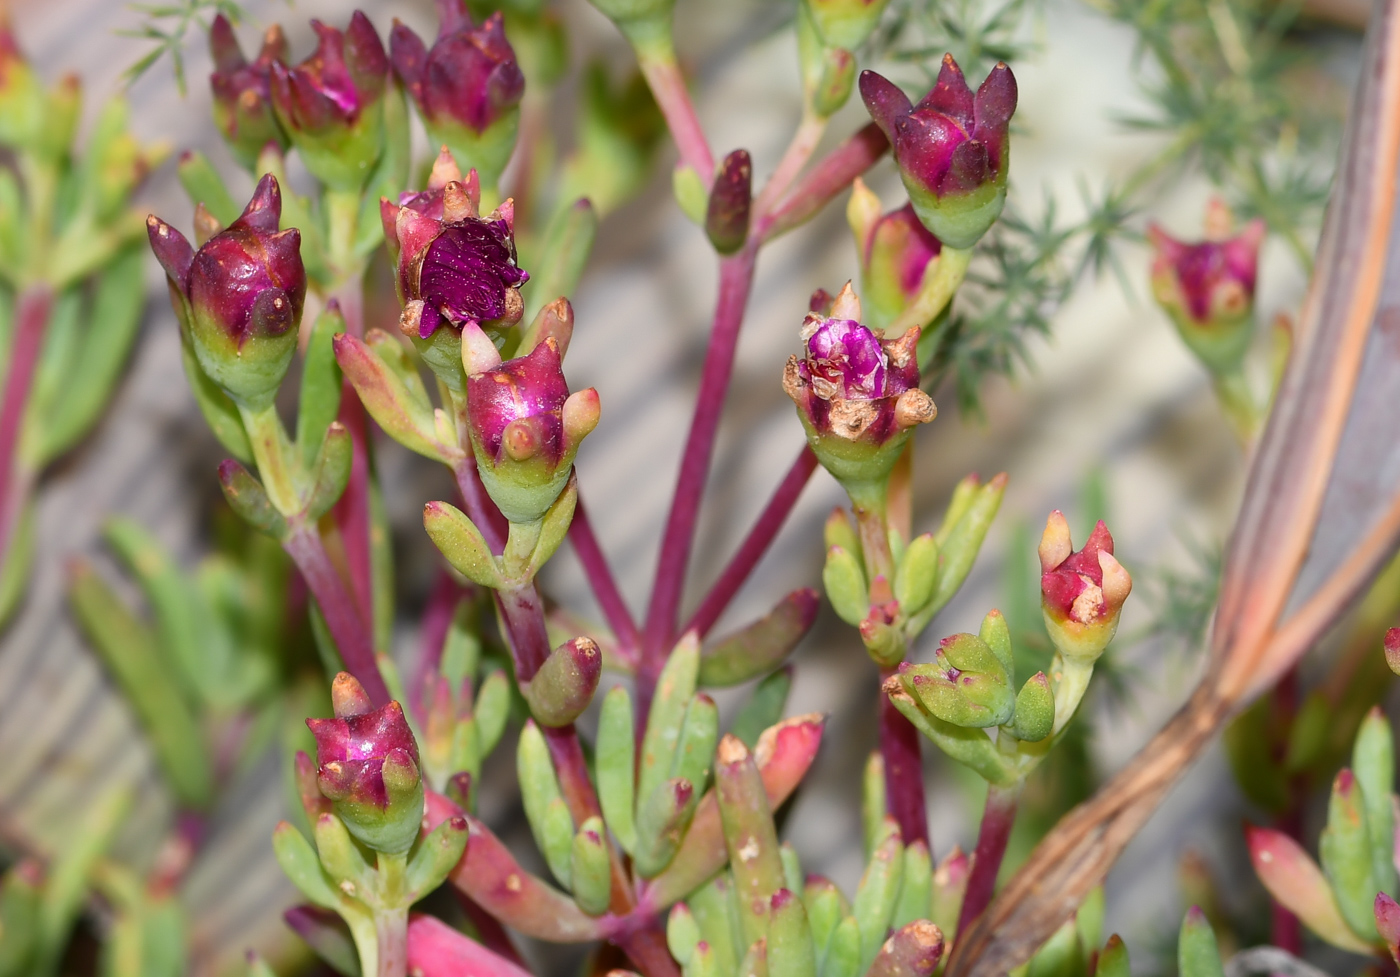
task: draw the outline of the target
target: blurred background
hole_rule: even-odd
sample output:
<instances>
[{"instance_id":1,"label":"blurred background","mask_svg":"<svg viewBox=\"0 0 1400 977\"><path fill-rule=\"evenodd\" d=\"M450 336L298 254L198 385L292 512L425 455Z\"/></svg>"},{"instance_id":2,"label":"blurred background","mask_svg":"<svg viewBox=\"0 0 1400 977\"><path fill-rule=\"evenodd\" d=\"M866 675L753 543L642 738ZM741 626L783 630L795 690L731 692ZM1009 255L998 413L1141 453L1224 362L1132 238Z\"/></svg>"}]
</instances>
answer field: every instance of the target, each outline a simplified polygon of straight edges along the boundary
<instances>
[{"instance_id":1,"label":"blurred background","mask_svg":"<svg viewBox=\"0 0 1400 977\"><path fill-rule=\"evenodd\" d=\"M1125 763L1196 681L1215 568L1240 492L1246 458L1214 398L1207 375L1150 300L1143 229L1149 217L1180 238L1199 238L1212 182L1202 173L1167 184L1113 242L1113 260L1082 274L1066 296L1032 296L1025 307L1047 320L1048 332L1026 331L1005 375L986 375L975 406L963 403L952 379L935 393L941 416L920 434L916 457L915 532L935 528L952 486L967 473L1010 473L1010 490L969 582L924 639L975 629L988 608L1003 607L1016 624L1045 514L1065 509L1079 544L1096 518L1106 518L1137 586L1084 721L1095 731L1074 763L1087 784ZM43 483L39 500L40 553L27 603L0 642L0 840L12 851L47 851L90 800L115 781L137 785L138 809L119 845L136 859L151 851L172 809L137 729L65 610L63 566L76 553L104 561L101 525L118 513L145 525L185 564L208 551L220 452L188 394L162 274L151 260L146 323L127 377L99 430ZM632 608L644 600L689 418L715 291L715 267L707 241L670 201L672 149L662 142L640 194L607 217L574 304L578 321L566 368L572 388L598 387L604 419L578 456L579 485ZM1160 154L1173 135L1127 123L1153 114L1153 68L1134 29L1079 0L1013 4L1020 102L1012 151L1011 204L1031 221L1051 207L1064 226L1085 219L1110 190ZM800 426L779 383L812 289L836 290L859 270L841 196L821 217L767 249L761 259L690 577L690 606L720 569L803 442ZM717 153L749 148L758 182L774 168L801 109L790 4L777 0L681 0L676 37L698 92L698 112ZM863 865L856 791L860 768L875 743L875 672L854 633L826 610L798 653L790 711L830 713L824 748L784 825L805 866L852 890ZM1145 950L1168 947L1180 919L1179 864L1186 851L1202 852L1222 875L1248 876L1236 833L1247 808L1217 748L1175 790L1108 879L1108 930L1127 934L1141 969L1171 968ZM285 803L276 760L243 775L187 888L203 965L286 938L278 913L293 898L272 857L269 837ZM149 48L138 11L112 0L11 0L10 11L21 45L46 79L77 71L93 106ZM408 655L439 557L420 528L421 503L452 494L446 474L382 437L378 446L399 560L397 647ZM164 60L129 86L137 136L204 151L226 175L236 198L250 190L211 123L207 51L196 36L184 49L188 94L181 94ZM781 594L819 579L822 521L844 495L819 471L774 547L721 623L720 632L763 614ZM1335 7L1302 38L1320 65L1297 98L1314 99L1339 119L1360 51L1359 10ZM934 853L972 845L981 802L976 782L927 747ZM280 19L298 60L312 49L308 18L343 24L352 6L336 0L249 0L240 37L248 51L264 25ZM633 58L607 21L580 0L558 5L569 29L571 69L564 86L579 86L583 66L599 58L620 79ZM1257 322L1297 313L1307 274L1289 243L1271 235L1262 260ZM537 859L512 793L492 794L491 784L513 781L510 735L487 767L481 813L524 858ZM168 163L145 184L140 205L185 229L192 211ZM590 617L596 612L581 570L566 547L547 573L547 590L562 604ZM396 16L429 37L436 21L428 0L361 3L384 37ZM889 209L903 201L903 190L887 159L868 178ZM829 145L866 121L855 99L830 126ZM578 120L564 110L545 120L559 145L568 146ZM897 77L912 84L942 53L894 63ZM391 288L376 314L372 303L368 325L392 325ZM975 51L968 78L981 79L993 50ZM959 13L975 20L992 9L965 2ZM1055 258L1071 276L1080 256L1069 251ZM1236 898L1263 899L1251 886L1238 885Z\"/></svg>"}]
</instances>

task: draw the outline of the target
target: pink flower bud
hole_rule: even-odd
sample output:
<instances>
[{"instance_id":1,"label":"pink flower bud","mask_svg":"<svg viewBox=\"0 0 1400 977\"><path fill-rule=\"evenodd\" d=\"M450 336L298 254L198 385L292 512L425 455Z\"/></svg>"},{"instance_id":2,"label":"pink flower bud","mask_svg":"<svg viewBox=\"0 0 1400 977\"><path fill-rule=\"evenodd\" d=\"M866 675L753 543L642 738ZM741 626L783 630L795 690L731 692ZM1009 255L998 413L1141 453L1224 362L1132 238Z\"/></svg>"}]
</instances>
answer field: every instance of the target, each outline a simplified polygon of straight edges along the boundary
<instances>
[{"instance_id":1,"label":"pink flower bud","mask_svg":"<svg viewBox=\"0 0 1400 977\"><path fill-rule=\"evenodd\" d=\"M921 223L910 204L882 215L879 200L858 177L854 184L851 204L848 208L848 217L855 235L861 266L862 300L865 322L876 328L884 328L897 318L919 293L928 267L940 254L943 244Z\"/></svg>"},{"instance_id":2,"label":"pink flower bud","mask_svg":"<svg viewBox=\"0 0 1400 977\"><path fill-rule=\"evenodd\" d=\"M419 749L398 702L392 702L379 709L368 709L369 699L353 678L341 672L333 686L334 719L307 719L307 724L317 742L317 781L322 793L332 801L335 812L358 840L374 850L394 853L406 851L417 837L423 810L423 785L418 769Z\"/></svg>"},{"instance_id":3,"label":"pink flower bud","mask_svg":"<svg viewBox=\"0 0 1400 977\"><path fill-rule=\"evenodd\" d=\"M581 439L595 428L598 418L598 396L592 388L571 395L568 389L556 340L550 336L523 356L467 377L467 410L471 442L485 486L501 511L513 522L526 523L540 518L563 490Z\"/></svg>"},{"instance_id":4,"label":"pink flower bud","mask_svg":"<svg viewBox=\"0 0 1400 977\"><path fill-rule=\"evenodd\" d=\"M1122 607L1131 590L1132 581L1128 571L1113 557L1113 540L1105 524L1099 521L1081 551L1073 551L1067 520L1058 509L1049 515L1039 549L1042 570L1041 587L1044 618L1056 649L1065 655L1092 660L1099 656L1115 634Z\"/></svg>"},{"instance_id":5,"label":"pink flower bud","mask_svg":"<svg viewBox=\"0 0 1400 977\"><path fill-rule=\"evenodd\" d=\"M1237 235L1191 243L1176 240L1154 223L1148 232L1155 251L1151 274L1154 297L1171 318L1189 347L1215 372L1225 372L1237 368L1253 335L1253 310L1259 250L1266 232L1264 223L1254 219ZM1217 211L1223 211L1223 205L1216 204ZM1228 225L1228 211L1223 221Z\"/></svg>"}]
</instances>

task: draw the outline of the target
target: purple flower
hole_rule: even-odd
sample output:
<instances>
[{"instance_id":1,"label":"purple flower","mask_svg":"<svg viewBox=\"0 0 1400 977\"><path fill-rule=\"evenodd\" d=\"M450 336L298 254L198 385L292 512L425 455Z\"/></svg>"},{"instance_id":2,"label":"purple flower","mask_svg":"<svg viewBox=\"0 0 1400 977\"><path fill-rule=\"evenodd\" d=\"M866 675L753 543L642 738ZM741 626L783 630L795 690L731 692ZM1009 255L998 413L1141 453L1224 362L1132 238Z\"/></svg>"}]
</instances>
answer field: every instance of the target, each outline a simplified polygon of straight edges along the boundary
<instances>
[{"instance_id":1,"label":"purple flower","mask_svg":"<svg viewBox=\"0 0 1400 977\"><path fill-rule=\"evenodd\" d=\"M969 249L995 221L1004 204L1009 157L1009 121L1016 107L1017 93L1015 78L1005 63L996 65L974 95L952 56L946 54L935 86L916 107L898 87L870 70L860 76L860 89L869 113L891 142L896 162L916 213L927 228L950 248Z\"/></svg>"},{"instance_id":2,"label":"purple flower","mask_svg":"<svg viewBox=\"0 0 1400 977\"><path fill-rule=\"evenodd\" d=\"M271 102L271 64L284 62L288 53L287 42L280 26L274 25L267 30L260 53L252 64L246 60L228 19L219 13L211 26L209 39L215 70L210 76L215 121L235 156L251 169L267 143L274 143L285 151L288 140L274 114Z\"/></svg>"},{"instance_id":3,"label":"purple flower","mask_svg":"<svg viewBox=\"0 0 1400 977\"><path fill-rule=\"evenodd\" d=\"M470 373L466 385L469 434L483 482L499 508L512 522L529 523L541 517L562 491L581 440L596 427L599 415L598 393L593 388L570 394L562 369L561 358L556 340L549 336L523 356L501 363L490 342L475 325L467 326L473 335L462 340L475 351L486 350L488 368Z\"/></svg>"},{"instance_id":4,"label":"purple flower","mask_svg":"<svg viewBox=\"0 0 1400 977\"><path fill-rule=\"evenodd\" d=\"M440 23L438 35L430 50L416 33L396 20L390 36L391 59L395 71L416 104L431 138L446 145L482 172L485 182L494 185L514 146L520 104L526 83L504 31L502 15L494 12L479 29L474 27L462 0L437 0Z\"/></svg>"},{"instance_id":5,"label":"purple flower","mask_svg":"<svg viewBox=\"0 0 1400 977\"><path fill-rule=\"evenodd\" d=\"M319 38L317 50L306 60L291 68L278 61L271 62L271 97L279 121L297 147L314 176L335 189L360 189L382 150L382 100L388 80L389 62L376 31L362 12L356 11L344 33L313 19L312 26Z\"/></svg>"},{"instance_id":6,"label":"purple flower","mask_svg":"<svg viewBox=\"0 0 1400 977\"><path fill-rule=\"evenodd\" d=\"M810 442L821 463L849 488L853 482L880 482L886 477L913 426L932 420L936 413L932 400L920 388L916 352L919 328L912 328L896 341L883 340L860 322L860 304L848 282L832 304L829 315L809 313L802 324L803 357L791 356L784 371L784 390L794 400Z\"/></svg>"},{"instance_id":7,"label":"purple flower","mask_svg":"<svg viewBox=\"0 0 1400 977\"><path fill-rule=\"evenodd\" d=\"M1192 244L1174 239L1155 223L1147 230L1155 252L1151 274L1154 297L1173 320L1187 344L1213 371L1225 372L1238 366L1252 337L1253 313L1259 250L1266 232L1264 223L1254 219L1237 236L1220 236ZM1228 226L1229 216L1222 203L1212 205L1216 223Z\"/></svg>"},{"instance_id":8,"label":"purple flower","mask_svg":"<svg viewBox=\"0 0 1400 977\"><path fill-rule=\"evenodd\" d=\"M475 213L479 192L474 179L464 183L452 179L439 191L433 189L405 196L401 206L382 204L386 229L393 220L390 247L397 252L399 294L406 308L402 322L405 333L424 340L445 323L460 331L467 322L503 326L518 321L524 306L517 290L530 276L517 266L513 230L513 210L508 203L486 219Z\"/></svg>"},{"instance_id":9,"label":"purple flower","mask_svg":"<svg viewBox=\"0 0 1400 977\"><path fill-rule=\"evenodd\" d=\"M295 229L279 231L281 205L279 185L270 174L263 177L243 213L229 227L212 236L196 253L181 233L153 215L146 219L151 246L168 275L172 299L202 369L239 402L254 408L270 402L290 364L308 283L300 255L300 233Z\"/></svg>"},{"instance_id":10,"label":"purple flower","mask_svg":"<svg viewBox=\"0 0 1400 977\"><path fill-rule=\"evenodd\" d=\"M332 695L336 718L306 720L317 744L317 782L322 793L333 802L334 809L357 839L377 851L405 852L417 836L423 808L423 788L418 769L418 747L398 702L391 702L379 709L372 709L362 687L352 676L342 672L334 680Z\"/></svg>"}]
</instances>

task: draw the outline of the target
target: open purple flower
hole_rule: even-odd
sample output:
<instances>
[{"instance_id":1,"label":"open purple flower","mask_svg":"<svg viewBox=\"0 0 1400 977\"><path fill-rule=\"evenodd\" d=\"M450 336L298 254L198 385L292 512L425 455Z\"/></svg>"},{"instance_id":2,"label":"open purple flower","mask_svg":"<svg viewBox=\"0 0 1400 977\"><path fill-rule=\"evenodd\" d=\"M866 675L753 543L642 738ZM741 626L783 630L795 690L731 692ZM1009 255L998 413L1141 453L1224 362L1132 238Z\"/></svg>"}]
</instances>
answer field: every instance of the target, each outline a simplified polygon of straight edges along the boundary
<instances>
[{"instance_id":1,"label":"open purple flower","mask_svg":"<svg viewBox=\"0 0 1400 977\"><path fill-rule=\"evenodd\" d=\"M1004 62L993 69L974 95L952 55L945 55L935 86L916 107L896 85L870 70L860 76L860 91L871 116L890 141L897 164L915 212L926 227L947 246L965 250L973 246L997 219L1004 205L1009 161L1009 123L1018 99L1015 78Z\"/></svg>"},{"instance_id":2,"label":"open purple flower","mask_svg":"<svg viewBox=\"0 0 1400 977\"><path fill-rule=\"evenodd\" d=\"M1215 372L1225 372L1238 366L1252 338L1253 308L1260 248L1265 235L1265 225L1258 219L1247 224L1239 234L1190 243L1175 239L1154 223L1147 230L1155 252L1151 275L1154 295L1160 306L1170 315L1188 346Z\"/></svg>"},{"instance_id":3,"label":"open purple flower","mask_svg":"<svg viewBox=\"0 0 1400 977\"><path fill-rule=\"evenodd\" d=\"M467 410L471 442L485 488L510 521L524 524L539 519L564 489L580 442L597 424L599 413L598 393L591 388L571 394L562 372L562 361L556 340L549 336L524 355L501 363L488 339L473 325L473 337L463 337L476 350L487 350L486 370L473 371L467 380Z\"/></svg>"},{"instance_id":4,"label":"open purple flower","mask_svg":"<svg viewBox=\"0 0 1400 977\"><path fill-rule=\"evenodd\" d=\"M394 853L408 850L418 833L424 802L423 784L418 770L419 750L399 703L391 702L379 709L372 709L359 683L345 672L336 677L332 694L337 718L306 720L317 744L317 779L321 792L332 801L334 810L354 836L374 850Z\"/></svg>"},{"instance_id":5,"label":"open purple flower","mask_svg":"<svg viewBox=\"0 0 1400 977\"><path fill-rule=\"evenodd\" d=\"M300 235L297 229L279 230L281 203L279 186L270 174L263 177L243 213L227 228L214 235L195 253L181 232L152 215L146 220L151 246L168 275L172 299L202 370L243 405L255 408L269 404L291 363L308 282L300 255Z\"/></svg>"},{"instance_id":6,"label":"open purple flower","mask_svg":"<svg viewBox=\"0 0 1400 977\"><path fill-rule=\"evenodd\" d=\"M389 62L376 31L362 12L356 11L344 32L313 19L312 26L319 38L318 48L308 59L291 68L276 60L271 63L271 96L278 119L314 175L333 189L353 190L362 187L383 148L382 101L388 80Z\"/></svg>"},{"instance_id":7,"label":"open purple flower","mask_svg":"<svg viewBox=\"0 0 1400 977\"><path fill-rule=\"evenodd\" d=\"M402 206L384 206L386 226L391 213L395 224L390 246L398 252L398 287L405 309L402 324L405 332L425 341L444 323L459 331L468 321L489 327L507 326L519 320L524 308L518 289L530 276L517 266L510 202L485 219L476 214L476 200L480 198L474 182L449 181L437 197L433 189L406 197Z\"/></svg>"},{"instance_id":8,"label":"open purple flower","mask_svg":"<svg viewBox=\"0 0 1400 977\"><path fill-rule=\"evenodd\" d=\"M261 151L270 142L285 150L289 141L275 116L271 101L271 64L284 62L288 52L287 42L280 26L274 25L267 30L259 56L251 63L246 59L227 18L219 13L211 25L209 39L215 70L210 76L215 121L234 155L247 167L253 168Z\"/></svg>"},{"instance_id":9,"label":"open purple flower","mask_svg":"<svg viewBox=\"0 0 1400 977\"><path fill-rule=\"evenodd\" d=\"M854 482L883 482L914 425L932 420L936 413L932 400L918 387L919 375L915 354L919 331L916 326L894 341L883 340L859 322L860 304L848 282L834 302L829 316L809 312L800 332L804 343L803 357L791 356L784 372L784 389L794 401L811 444L822 464L849 488Z\"/></svg>"},{"instance_id":10,"label":"open purple flower","mask_svg":"<svg viewBox=\"0 0 1400 977\"><path fill-rule=\"evenodd\" d=\"M1114 542L1105 524L1100 520L1080 551L1073 551L1068 524L1062 513L1057 510L1050 514L1039 547L1039 557L1042 568L1041 588L1044 617L1057 649L1063 653L1093 659L1098 657L1116 632L1121 609L1131 590L1132 582L1128 572L1113 556Z\"/></svg>"},{"instance_id":11,"label":"open purple flower","mask_svg":"<svg viewBox=\"0 0 1400 977\"><path fill-rule=\"evenodd\" d=\"M437 0L440 23L438 36L430 49L412 29L396 21L390 36L391 59L395 71L416 104L431 138L450 147L460 158L477 168L488 185L494 185L514 146L525 79L505 34L501 13L493 13L480 28L474 27L462 0Z\"/></svg>"}]
</instances>

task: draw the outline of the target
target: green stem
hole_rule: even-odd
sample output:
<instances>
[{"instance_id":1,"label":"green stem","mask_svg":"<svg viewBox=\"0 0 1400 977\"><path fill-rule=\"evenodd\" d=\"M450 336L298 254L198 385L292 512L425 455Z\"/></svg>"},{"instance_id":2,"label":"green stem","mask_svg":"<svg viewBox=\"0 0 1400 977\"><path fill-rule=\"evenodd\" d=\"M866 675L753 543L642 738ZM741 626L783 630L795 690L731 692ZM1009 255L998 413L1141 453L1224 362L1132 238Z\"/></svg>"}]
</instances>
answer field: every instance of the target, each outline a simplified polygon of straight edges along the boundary
<instances>
[{"instance_id":1,"label":"green stem","mask_svg":"<svg viewBox=\"0 0 1400 977\"><path fill-rule=\"evenodd\" d=\"M406 878L406 854L388 854L380 852L377 859L377 888L374 914L377 943L377 977L405 977L407 970L407 921L409 905Z\"/></svg>"},{"instance_id":2,"label":"green stem","mask_svg":"<svg viewBox=\"0 0 1400 977\"><path fill-rule=\"evenodd\" d=\"M301 513L303 505L298 487L298 476L291 443L274 406L270 404L260 409L251 409L240 405L239 409L265 489L275 508L285 516L292 517Z\"/></svg>"},{"instance_id":3,"label":"green stem","mask_svg":"<svg viewBox=\"0 0 1400 977\"><path fill-rule=\"evenodd\" d=\"M346 282L358 283L363 277L365 262L355 256L355 245L363 193L359 191L338 191L327 189L323 197L326 219L326 249L328 264L335 274L338 284L331 292L337 294L342 293Z\"/></svg>"},{"instance_id":4,"label":"green stem","mask_svg":"<svg viewBox=\"0 0 1400 977\"><path fill-rule=\"evenodd\" d=\"M1046 741L1051 741L1061 733L1073 717L1086 691L1093 672L1093 664L1067 657L1057 652L1052 663L1051 675L1054 691L1055 719L1051 736Z\"/></svg>"},{"instance_id":5,"label":"green stem","mask_svg":"<svg viewBox=\"0 0 1400 977\"><path fill-rule=\"evenodd\" d=\"M1255 440L1259 432L1259 428L1266 415L1259 407L1242 369L1237 368L1227 373L1213 375L1213 384L1217 397L1241 444L1247 449Z\"/></svg>"},{"instance_id":6,"label":"green stem","mask_svg":"<svg viewBox=\"0 0 1400 977\"><path fill-rule=\"evenodd\" d=\"M950 301L965 278L972 253L972 249L955 249L945 245L923 281L919 292L913 301L885 330L886 335L896 337L915 325L923 329L936 318Z\"/></svg>"},{"instance_id":7,"label":"green stem","mask_svg":"<svg viewBox=\"0 0 1400 977\"><path fill-rule=\"evenodd\" d=\"M876 576L883 576L888 583L892 585L894 572L893 558L889 543L887 515L887 483L882 482L845 486L851 499L861 541L867 580L873 581Z\"/></svg>"}]
</instances>

